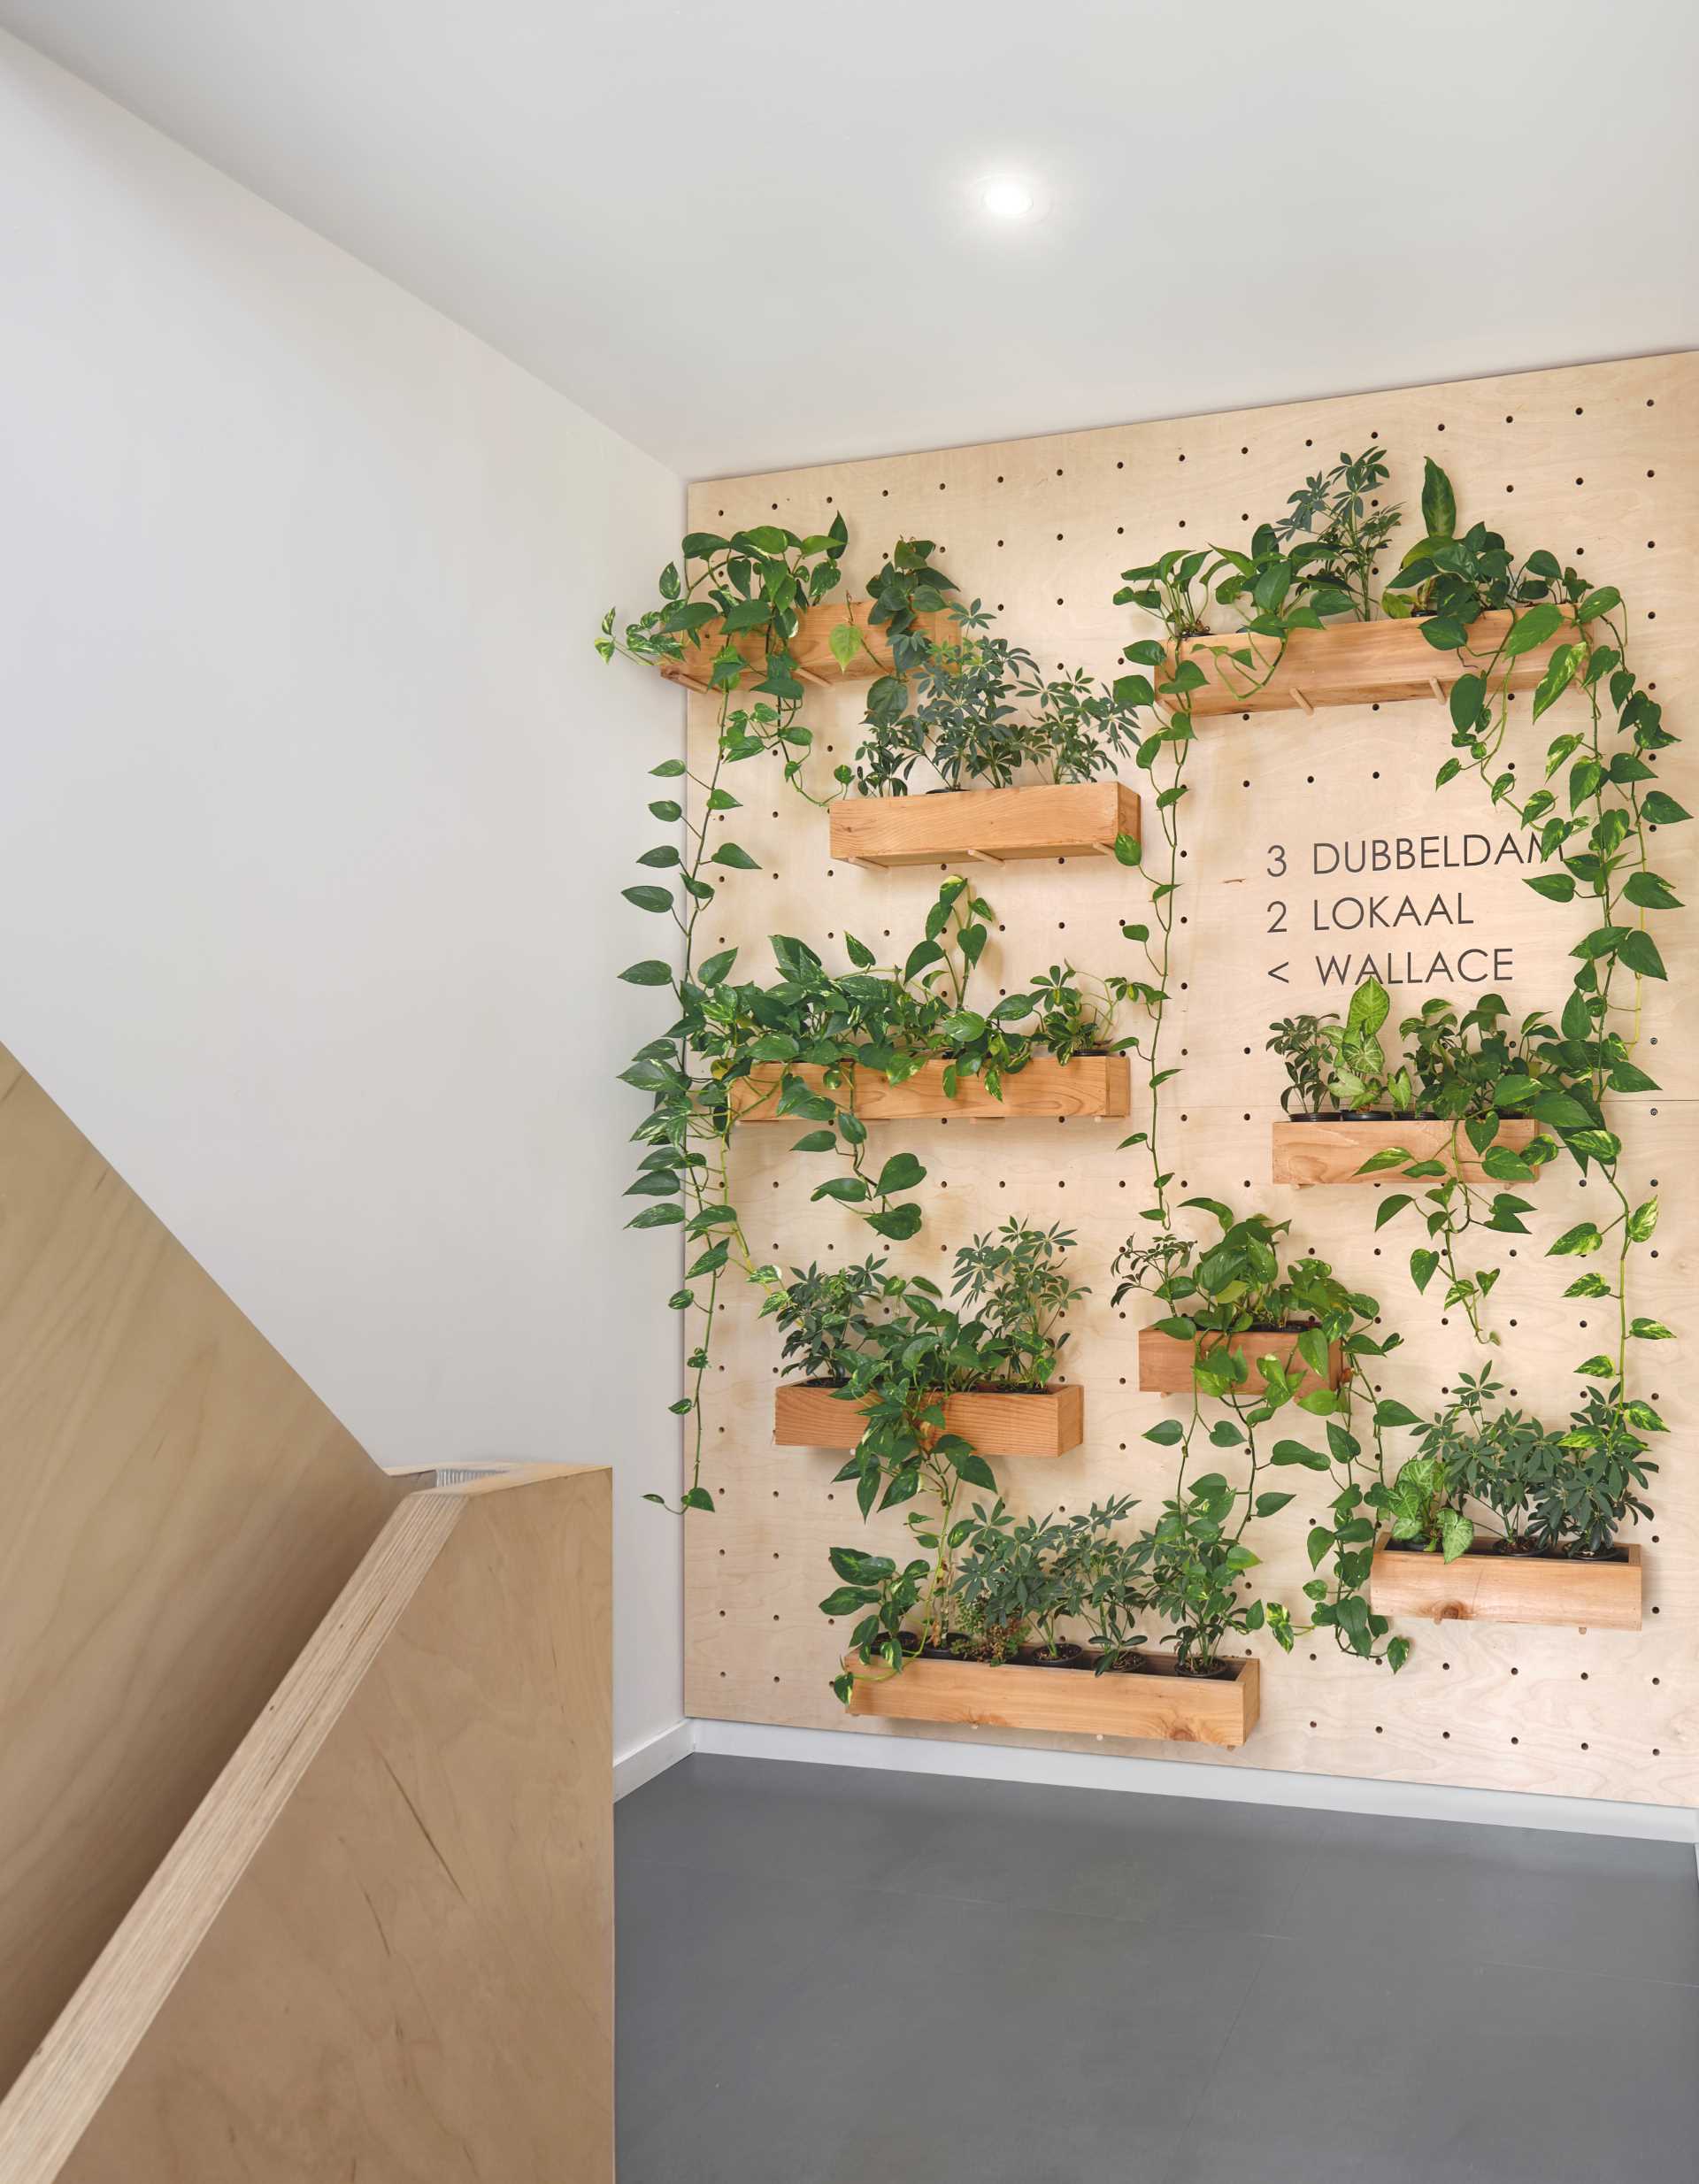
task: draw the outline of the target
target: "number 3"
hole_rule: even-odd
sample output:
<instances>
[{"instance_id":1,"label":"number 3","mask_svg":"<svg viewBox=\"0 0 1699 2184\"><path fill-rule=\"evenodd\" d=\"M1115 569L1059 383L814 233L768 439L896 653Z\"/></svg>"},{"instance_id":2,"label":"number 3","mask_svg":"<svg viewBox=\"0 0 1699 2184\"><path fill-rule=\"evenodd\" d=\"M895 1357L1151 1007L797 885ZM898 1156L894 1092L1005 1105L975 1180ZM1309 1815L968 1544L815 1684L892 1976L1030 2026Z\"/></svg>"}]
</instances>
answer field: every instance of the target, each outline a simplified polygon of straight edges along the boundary
<instances>
[{"instance_id":1,"label":"number 3","mask_svg":"<svg viewBox=\"0 0 1699 2184\"><path fill-rule=\"evenodd\" d=\"M1270 876L1283 876L1286 871L1286 854L1282 845L1271 845L1268 854L1272 860L1266 868Z\"/></svg>"}]
</instances>

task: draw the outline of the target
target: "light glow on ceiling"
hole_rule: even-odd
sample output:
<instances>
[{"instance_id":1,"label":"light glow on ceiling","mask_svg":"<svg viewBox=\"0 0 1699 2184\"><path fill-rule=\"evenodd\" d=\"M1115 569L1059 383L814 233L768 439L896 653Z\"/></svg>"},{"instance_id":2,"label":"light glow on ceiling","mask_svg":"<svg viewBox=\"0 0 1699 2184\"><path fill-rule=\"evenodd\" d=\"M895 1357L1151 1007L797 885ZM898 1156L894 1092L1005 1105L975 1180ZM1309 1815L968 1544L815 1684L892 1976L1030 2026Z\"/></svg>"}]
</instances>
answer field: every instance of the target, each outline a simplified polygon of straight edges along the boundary
<instances>
[{"instance_id":1,"label":"light glow on ceiling","mask_svg":"<svg viewBox=\"0 0 1699 2184\"><path fill-rule=\"evenodd\" d=\"M981 188L981 201L985 210L995 218L1010 220L1025 219L1032 214L1035 206L1034 193L1027 184L1013 178L1000 178L987 181Z\"/></svg>"}]
</instances>

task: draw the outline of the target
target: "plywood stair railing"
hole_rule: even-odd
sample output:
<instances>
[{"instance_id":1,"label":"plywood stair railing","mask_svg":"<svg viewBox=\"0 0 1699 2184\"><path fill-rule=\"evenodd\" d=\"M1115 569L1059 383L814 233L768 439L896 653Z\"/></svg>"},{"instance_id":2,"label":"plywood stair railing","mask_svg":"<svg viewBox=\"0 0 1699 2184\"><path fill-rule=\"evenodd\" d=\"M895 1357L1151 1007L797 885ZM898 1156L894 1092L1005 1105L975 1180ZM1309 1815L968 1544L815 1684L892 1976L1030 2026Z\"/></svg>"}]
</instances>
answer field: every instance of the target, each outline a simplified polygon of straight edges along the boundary
<instances>
[{"instance_id":1,"label":"plywood stair railing","mask_svg":"<svg viewBox=\"0 0 1699 2184\"><path fill-rule=\"evenodd\" d=\"M453 2175L488 2184L610 2184L612 2177L612 1964L609 1473L543 1467L414 1494L399 1509L0 2109L0 2177L5 2183L289 2184L344 2177L404 2184Z\"/></svg>"},{"instance_id":2,"label":"plywood stair railing","mask_svg":"<svg viewBox=\"0 0 1699 2184\"><path fill-rule=\"evenodd\" d=\"M61 2176L153 2184L255 2179L611 2176L607 1493L604 1475L550 1469L427 1490L382 1472L9 1053L0 1048L0 2184Z\"/></svg>"},{"instance_id":3,"label":"plywood stair railing","mask_svg":"<svg viewBox=\"0 0 1699 2184\"><path fill-rule=\"evenodd\" d=\"M387 1476L11 1055L0 1049L0 2088L22 2069L411 1483Z\"/></svg>"}]
</instances>

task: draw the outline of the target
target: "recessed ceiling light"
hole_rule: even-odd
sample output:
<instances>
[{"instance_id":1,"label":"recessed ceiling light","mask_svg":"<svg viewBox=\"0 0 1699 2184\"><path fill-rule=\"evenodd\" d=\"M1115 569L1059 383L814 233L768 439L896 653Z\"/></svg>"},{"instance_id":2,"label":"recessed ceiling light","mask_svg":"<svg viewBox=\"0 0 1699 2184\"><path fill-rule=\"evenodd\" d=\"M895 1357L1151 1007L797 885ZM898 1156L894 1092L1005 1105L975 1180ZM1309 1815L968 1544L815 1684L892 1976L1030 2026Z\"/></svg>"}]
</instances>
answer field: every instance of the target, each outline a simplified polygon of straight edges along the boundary
<instances>
[{"instance_id":1,"label":"recessed ceiling light","mask_svg":"<svg viewBox=\"0 0 1699 2184\"><path fill-rule=\"evenodd\" d=\"M1035 200L1033 190L1025 183L1012 179L1000 179L988 181L982 186L981 199L984 209L995 218L1014 220L1026 218L1033 212Z\"/></svg>"}]
</instances>

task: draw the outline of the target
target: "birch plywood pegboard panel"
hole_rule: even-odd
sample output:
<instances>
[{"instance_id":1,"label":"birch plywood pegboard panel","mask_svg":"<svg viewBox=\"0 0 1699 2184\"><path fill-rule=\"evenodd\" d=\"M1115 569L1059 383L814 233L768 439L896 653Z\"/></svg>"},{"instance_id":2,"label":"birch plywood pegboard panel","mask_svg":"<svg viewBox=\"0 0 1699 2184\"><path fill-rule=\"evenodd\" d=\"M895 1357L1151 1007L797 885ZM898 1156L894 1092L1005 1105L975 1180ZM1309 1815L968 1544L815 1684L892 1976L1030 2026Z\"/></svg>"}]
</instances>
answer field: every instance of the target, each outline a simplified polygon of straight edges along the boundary
<instances>
[{"instance_id":1,"label":"birch plywood pegboard panel","mask_svg":"<svg viewBox=\"0 0 1699 2184\"><path fill-rule=\"evenodd\" d=\"M1423 455L1451 473L1463 520L1488 519L1521 552L1541 543L1625 595L1633 656L1685 743L1665 757L1670 790L1699 809L1694 767L1695 482L1686 458L1699 434L1699 357L1676 356L809 469L694 487L690 526L721 532L773 519L805 534L846 518L848 590L858 596L897 536L927 536L963 596L996 610L998 629L1049 666L1111 674L1148 618L1111 603L1122 572L1177 542L1242 544L1310 473L1376 440L1388 449L1406 543L1417 535ZM1526 867L1475 785L1432 786L1450 732L1443 707L1430 702L1202 721L1192 765L1168 1058L1179 1061L1164 1159L1189 1189L1292 1220L1290 1238L1373 1294L1406 1340L1384 1383L1419 1412L1482 1353L1409 1283L1404 1222L1375 1234L1369 1189L1294 1191L1270 1182L1270 1126L1284 1077L1263 1045L1273 1018L1340 1003L1370 955L1401 1013L1432 993L1502 992L1515 1013L1560 1007L1586 909L1557 910L1521 885ZM1325 1633L1283 1656L1264 1638L1263 1723L1242 1754L1172 1744L1117 1748L1180 1759L1677 1803L1699 1803L1699 1481L1689 1342L1641 1347L1641 1383L1669 1420L1645 1547L1648 1610L1641 1634L1416 1624L1411 1662L1399 1677L1341 1656ZM719 1513L687 1521L687 1704L692 1714L888 1736L905 1726L844 1716L826 1687L844 1634L819 1614L831 1544L904 1545L896 1514L864 1526L833 1455L772 1446L778 1342L752 1292L726 1291L706 1402L706 1472ZM1076 1120L884 1126L879 1148L924 1158L926 1226L894 1262L940 1274L960 1243L1011 1214L1078 1230L1075 1271L1094 1293L1075 1315L1066 1375L1086 1388L1086 1441L1065 1457L998 1459L998 1483L1014 1507L1070 1510L1131 1491L1149 1517L1171 1484L1171 1453L1141 1438L1165 1406L1136 1386L1141 1299L1111 1309L1111 1261L1144 1199L1141 1150L1117 1150L1128 1125ZM863 870L830 862L826 819L757 760L737 783L736 836L762 868L726 877L708 939L765 965L770 933L795 933L841 966L844 927L899 958L914 936L942 869ZM1683 1328L1699 1244L1699 1066L1676 1011L1699 966L1690 916L1659 925L1672 985L1648 988L1641 1057L1663 1089L1618 1104L1632 1176L1665 1207L1635 1305ZM1145 912L1145 884L1108 859L1080 857L975 868L996 918L982 996L1062 959L1094 973L1135 968L1119 923ZM1567 1411L1588 1306L1560 1300L1571 1267L1542 1247L1590 1206L1568 1161L1545 1171L1530 1237L1503 1239L1499 1370L1514 1400L1549 1418ZM789 1132L748 1130L734 1147L735 1191L754 1250L785 1267L861 1257L875 1240L848 1211L808 1201L820 1169L788 1153ZM1269 1594L1298 1604L1326 1481L1288 1471L1297 1498L1255 1534ZM865 684L810 694L820 777L857 742ZM1695 827L1669 836L1659 864L1691 902ZM1529 769L1577 701L1569 699L1512 746ZM1098 1750L1093 1740L926 1727L917 1733ZM699 758L713 736L715 701L691 696L691 746Z\"/></svg>"}]
</instances>

